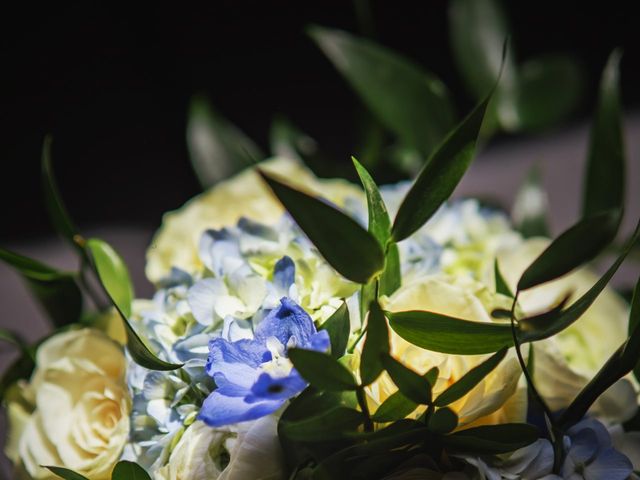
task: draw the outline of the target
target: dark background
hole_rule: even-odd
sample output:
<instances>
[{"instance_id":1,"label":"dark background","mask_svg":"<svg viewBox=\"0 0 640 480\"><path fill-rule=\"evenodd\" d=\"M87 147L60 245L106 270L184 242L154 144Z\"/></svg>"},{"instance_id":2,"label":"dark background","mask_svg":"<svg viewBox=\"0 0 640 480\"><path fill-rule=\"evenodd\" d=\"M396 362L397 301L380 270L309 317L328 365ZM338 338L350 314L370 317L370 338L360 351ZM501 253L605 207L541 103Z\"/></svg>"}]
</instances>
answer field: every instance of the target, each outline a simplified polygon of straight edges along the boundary
<instances>
[{"instance_id":1,"label":"dark background","mask_svg":"<svg viewBox=\"0 0 640 480\"><path fill-rule=\"evenodd\" d=\"M274 113L282 113L319 141L320 145L338 161L347 161L354 145L353 119L359 102L302 30L310 23L359 31L353 3L346 1L289 2L212 1L203 2L174 2L142 6L130 1L125 8L112 3L83 2L23 3L20 9L0 14L0 161L0 242L15 242L51 233L40 192L39 162L42 139L48 131L54 135L54 168L64 197L73 217L83 228L113 222L156 228L164 211L175 208L200 190L188 162L184 136L186 111L191 94L206 91L218 109L266 149L268 127ZM568 52L583 63L589 76L586 99L593 99L599 74L611 49L623 46L623 96L626 109L637 109L640 103L638 16L633 14L631 1L594 2L533 1L504 3L511 21L518 59L549 52ZM454 93L461 113L471 105L449 56L446 1L372 1L376 40L411 57L442 78ZM586 100L569 122L585 119L594 103Z\"/></svg>"}]
</instances>

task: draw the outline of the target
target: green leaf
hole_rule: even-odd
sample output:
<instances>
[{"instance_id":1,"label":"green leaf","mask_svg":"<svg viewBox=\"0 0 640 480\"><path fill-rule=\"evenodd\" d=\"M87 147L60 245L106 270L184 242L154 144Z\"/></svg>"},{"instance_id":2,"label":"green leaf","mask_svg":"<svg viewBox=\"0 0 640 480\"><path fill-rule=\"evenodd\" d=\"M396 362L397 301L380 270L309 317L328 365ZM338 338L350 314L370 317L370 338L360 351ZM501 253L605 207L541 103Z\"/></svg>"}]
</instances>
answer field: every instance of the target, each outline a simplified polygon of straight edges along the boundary
<instances>
[{"instance_id":1,"label":"green leaf","mask_svg":"<svg viewBox=\"0 0 640 480\"><path fill-rule=\"evenodd\" d=\"M68 480L89 480L88 478L73 471L66 468L53 466L43 466L57 476L63 479Z\"/></svg>"},{"instance_id":2,"label":"green leaf","mask_svg":"<svg viewBox=\"0 0 640 480\"><path fill-rule=\"evenodd\" d=\"M377 301L371 301L367 324L367 332L360 363L360 374L362 385L368 385L374 382L383 370L383 366L380 359L382 355L388 354L390 350L389 341L389 334L386 320L384 314Z\"/></svg>"},{"instance_id":3,"label":"green leaf","mask_svg":"<svg viewBox=\"0 0 640 480\"><path fill-rule=\"evenodd\" d=\"M532 316L521 319L518 322L518 327L521 332L536 332L545 331L553 326L558 320L562 314L564 308L568 302L572 294L568 293L560 302L549 310Z\"/></svg>"},{"instance_id":4,"label":"green leaf","mask_svg":"<svg viewBox=\"0 0 640 480\"><path fill-rule=\"evenodd\" d=\"M622 209L624 203L625 181L625 166L620 95L619 65L621 56L621 50L614 50L610 56L602 75L597 107L591 132L585 186L585 193L583 203L583 215L587 216L594 213L614 209Z\"/></svg>"},{"instance_id":5,"label":"green leaf","mask_svg":"<svg viewBox=\"0 0 640 480\"><path fill-rule=\"evenodd\" d=\"M16 334L7 330L0 328L0 341L3 341L14 345L20 347L22 347L24 344Z\"/></svg>"},{"instance_id":6,"label":"green leaf","mask_svg":"<svg viewBox=\"0 0 640 480\"><path fill-rule=\"evenodd\" d=\"M436 398L434 404L437 406L443 406L448 405L461 398L472 390L476 386L490 373L496 368L506 355L508 348L504 347L487 359L475 367L470 370L465 374L456 382L450 386Z\"/></svg>"},{"instance_id":7,"label":"green leaf","mask_svg":"<svg viewBox=\"0 0 640 480\"><path fill-rule=\"evenodd\" d=\"M454 430L458 425L458 417L456 413L447 407L436 410L429 418L428 425L429 430L438 434L445 434Z\"/></svg>"},{"instance_id":8,"label":"green leaf","mask_svg":"<svg viewBox=\"0 0 640 480\"><path fill-rule=\"evenodd\" d=\"M414 148L426 156L444 137L452 125L455 117L452 101L444 84L434 76L398 54L367 40L360 38L339 30L334 30L318 27L313 27L308 30L311 37L350 84L366 105L377 118L405 144Z\"/></svg>"},{"instance_id":9,"label":"green leaf","mask_svg":"<svg viewBox=\"0 0 640 480\"><path fill-rule=\"evenodd\" d=\"M477 98L482 98L494 85L500 73L501 59L501 54L504 42L509 35L509 28L506 16L496 0L454 0L450 3L449 12L449 26L451 45L453 52L453 58L469 91ZM504 60L504 74L503 81L510 87L515 84L515 63L511 53Z\"/></svg>"},{"instance_id":10,"label":"green leaf","mask_svg":"<svg viewBox=\"0 0 640 480\"><path fill-rule=\"evenodd\" d=\"M584 74L579 64L571 57L564 55L552 54L524 62L518 69L517 86L515 93L516 118L512 126L519 130L534 131L547 128L563 120L579 105L584 89Z\"/></svg>"},{"instance_id":11,"label":"green leaf","mask_svg":"<svg viewBox=\"0 0 640 480\"><path fill-rule=\"evenodd\" d=\"M398 390L398 391L389 396L377 409L374 415L372 416L372 420L376 422L383 423L392 422L403 419L412 413L418 406L418 404L410 400L402 394L402 392Z\"/></svg>"},{"instance_id":12,"label":"green leaf","mask_svg":"<svg viewBox=\"0 0 640 480\"><path fill-rule=\"evenodd\" d=\"M568 273L574 269L596 257L615 237L621 217L621 211L614 211L600 212L583 219L564 232L549 245L523 273L517 285L519 291L525 290L555 279Z\"/></svg>"},{"instance_id":13,"label":"green leaf","mask_svg":"<svg viewBox=\"0 0 640 480\"><path fill-rule=\"evenodd\" d=\"M320 329L326 330L329 334L331 345L331 355L337 359L344 355L348 343L350 331L350 321L348 308L346 302L343 302L341 306L321 325Z\"/></svg>"},{"instance_id":14,"label":"green leaf","mask_svg":"<svg viewBox=\"0 0 640 480\"><path fill-rule=\"evenodd\" d=\"M385 261L385 268L380 280L380 290L382 295L390 295L400 287L401 278L399 254L397 246L393 243L388 245L391 235L391 223L388 212L378 188L375 182L368 172L365 167L360 164L356 158L351 157L366 194L368 210L368 230L378 241L383 251L388 249Z\"/></svg>"},{"instance_id":15,"label":"green leaf","mask_svg":"<svg viewBox=\"0 0 640 480\"><path fill-rule=\"evenodd\" d=\"M42 155L42 183L45 202L51 221L57 232L71 244L77 251L82 252L82 248L80 244L76 226L72 222L65 206L62 200L53 174L51 158L51 146L52 140L51 136L47 136L44 141Z\"/></svg>"},{"instance_id":16,"label":"green leaf","mask_svg":"<svg viewBox=\"0 0 640 480\"><path fill-rule=\"evenodd\" d=\"M584 417L591 406L606 390L636 367L640 358L640 317L640 309L637 304L633 304L631 311L629 324L635 325L630 337L619 347L595 376L584 388L560 417L559 425L566 428L574 424ZM634 298L640 297L640 278L635 286Z\"/></svg>"},{"instance_id":17,"label":"green leaf","mask_svg":"<svg viewBox=\"0 0 640 480\"><path fill-rule=\"evenodd\" d=\"M357 385L353 376L349 370L330 355L310 350L293 348L288 351L288 355L294 366L304 379L318 389L328 391L334 391L355 390Z\"/></svg>"},{"instance_id":18,"label":"green leaf","mask_svg":"<svg viewBox=\"0 0 640 480\"><path fill-rule=\"evenodd\" d=\"M381 271L384 266L384 254L377 240L365 230L354 220L319 198L302 192L291 187L263 172L259 172L280 201L330 265L346 278L353 281L364 284L372 277Z\"/></svg>"},{"instance_id":19,"label":"green leaf","mask_svg":"<svg viewBox=\"0 0 640 480\"><path fill-rule=\"evenodd\" d=\"M443 203L449 198L473 159L477 139L490 96L483 101L450 133L429 158L421 170L411 188L403 200L394 221L392 229L392 236L395 241L400 241L408 237L425 224Z\"/></svg>"},{"instance_id":20,"label":"green leaf","mask_svg":"<svg viewBox=\"0 0 640 480\"><path fill-rule=\"evenodd\" d=\"M538 439L538 431L536 427L527 424L511 423L505 424L483 426L461 430L449 435L445 436L442 440L445 447L457 451L481 454L495 454L508 453L528 445L534 442Z\"/></svg>"},{"instance_id":21,"label":"green leaf","mask_svg":"<svg viewBox=\"0 0 640 480\"><path fill-rule=\"evenodd\" d=\"M92 258L99 278L108 294L125 317L129 317L132 312L132 303L134 296L133 287L127 267L123 260L115 250L110 245L103 241L98 239L93 238L87 240L86 247Z\"/></svg>"},{"instance_id":22,"label":"green leaf","mask_svg":"<svg viewBox=\"0 0 640 480\"><path fill-rule=\"evenodd\" d=\"M23 278L31 291L56 326L64 326L78 321L81 315L83 301L82 294L76 282L73 273L61 272L38 261L4 249L0 248L0 260L15 269Z\"/></svg>"},{"instance_id":23,"label":"green leaf","mask_svg":"<svg viewBox=\"0 0 640 480\"><path fill-rule=\"evenodd\" d=\"M584 294L559 315L556 321L551 324L545 331L522 332L519 339L523 342L541 340L552 336L565 329L582 316L604 289L634 246L640 235L640 221L617 259L599 280Z\"/></svg>"},{"instance_id":24,"label":"green leaf","mask_svg":"<svg viewBox=\"0 0 640 480\"><path fill-rule=\"evenodd\" d=\"M435 384L437 380L439 373L439 368L437 367L432 367L424 376L424 377L432 386L432 388Z\"/></svg>"},{"instance_id":25,"label":"green leaf","mask_svg":"<svg viewBox=\"0 0 640 480\"><path fill-rule=\"evenodd\" d=\"M510 324L498 323L478 322L460 319L426 311L406 311L404 312L386 312L391 328L402 338L415 345L425 349L444 353L468 355L492 353L497 351L506 346L511 346L513 342Z\"/></svg>"},{"instance_id":26,"label":"green leaf","mask_svg":"<svg viewBox=\"0 0 640 480\"><path fill-rule=\"evenodd\" d=\"M315 442L342 438L347 431L354 430L363 423L364 419L362 412L342 406L336 406L317 415L294 421L290 420L284 420L280 422L280 431L289 438L294 440L310 442Z\"/></svg>"},{"instance_id":27,"label":"green leaf","mask_svg":"<svg viewBox=\"0 0 640 480\"><path fill-rule=\"evenodd\" d=\"M355 157L351 158L366 194L368 211L368 230L379 242L381 248L385 248L390 238L391 232L391 223L387 209L377 186L375 182L366 169Z\"/></svg>"},{"instance_id":28,"label":"green leaf","mask_svg":"<svg viewBox=\"0 0 640 480\"><path fill-rule=\"evenodd\" d=\"M116 464L112 473L112 480L151 480L151 478L145 470L139 465L133 462L122 460Z\"/></svg>"},{"instance_id":29,"label":"green leaf","mask_svg":"<svg viewBox=\"0 0 640 480\"><path fill-rule=\"evenodd\" d=\"M193 97L190 107L186 135L188 148L192 165L203 188L207 188L265 157L258 147L248 137L216 111L204 96L198 95Z\"/></svg>"},{"instance_id":30,"label":"green leaf","mask_svg":"<svg viewBox=\"0 0 640 480\"><path fill-rule=\"evenodd\" d=\"M494 261L494 265L495 287L497 293L503 295L513 298L513 293L512 293L499 268L498 260L497 257Z\"/></svg>"},{"instance_id":31,"label":"green leaf","mask_svg":"<svg viewBox=\"0 0 640 480\"><path fill-rule=\"evenodd\" d=\"M425 378L402 364L389 355L382 355L382 362L387 372L395 384L405 397L418 404L431 404L432 386Z\"/></svg>"},{"instance_id":32,"label":"green leaf","mask_svg":"<svg viewBox=\"0 0 640 480\"><path fill-rule=\"evenodd\" d=\"M123 260L111 246L102 240L93 238L86 241L87 252L91 260L92 266L105 292L121 316L127 335L127 348L135 362L144 367L153 370L173 370L179 368L183 365L165 362L154 355L148 348L129 323L128 318L131 313L131 305L133 298L133 290L127 268Z\"/></svg>"},{"instance_id":33,"label":"green leaf","mask_svg":"<svg viewBox=\"0 0 640 480\"><path fill-rule=\"evenodd\" d=\"M547 218L548 208L548 196L542 185L540 169L537 165L534 165L527 175L525 180L516 195L511 212L512 217L517 230L526 238L539 236L550 237Z\"/></svg>"},{"instance_id":34,"label":"green leaf","mask_svg":"<svg viewBox=\"0 0 640 480\"><path fill-rule=\"evenodd\" d=\"M391 243L388 248L385 259L385 267L380 279L379 290L380 288L380 294L390 296L401 286L401 270L399 249L397 243Z\"/></svg>"}]
</instances>

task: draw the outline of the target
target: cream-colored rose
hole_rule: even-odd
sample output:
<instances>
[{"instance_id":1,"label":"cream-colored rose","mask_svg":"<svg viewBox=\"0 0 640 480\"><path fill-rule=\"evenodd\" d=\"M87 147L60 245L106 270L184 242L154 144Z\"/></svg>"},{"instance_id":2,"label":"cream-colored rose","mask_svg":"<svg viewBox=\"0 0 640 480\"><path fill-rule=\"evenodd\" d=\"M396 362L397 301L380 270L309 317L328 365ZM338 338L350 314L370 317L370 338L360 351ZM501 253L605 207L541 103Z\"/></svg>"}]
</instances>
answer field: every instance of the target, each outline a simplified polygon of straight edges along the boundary
<instances>
[{"instance_id":1,"label":"cream-colored rose","mask_svg":"<svg viewBox=\"0 0 640 480\"><path fill-rule=\"evenodd\" d=\"M534 378L537 388L554 410L567 407L579 392L593 377L615 350L626 340L629 312L624 300L612 289L607 287L578 321L555 336L534 344L535 359ZM597 282L598 277L587 268L581 268L566 276L521 293L518 302L524 314L532 314L547 310L558 303L565 295L572 293L569 302L575 301ZM637 396L632 377L627 377L614 384L593 406L592 413L610 421L622 421L631 417L637 409ZM498 259L501 271L508 284L514 289L522 273L548 245L550 241L544 238L532 238L511 249L500 252Z\"/></svg>"},{"instance_id":2,"label":"cream-colored rose","mask_svg":"<svg viewBox=\"0 0 640 480\"><path fill-rule=\"evenodd\" d=\"M58 477L40 466L46 465L60 466L71 469L94 480L110 479L112 467L118 460L129 434L130 398L124 380L126 361L121 348L103 333L92 329L69 331L55 335L44 342L38 349L35 368L30 385L23 386L23 402L10 404L10 430L7 453L17 466L28 473L31 478L53 480Z\"/></svg>"},{"instance_id":3,"label":"cream-colored rose","mask_svg":"<svg viewBox=\"0 0 640 480\"><path fill-rule=\"evenodd\" d=\"M280 446L277 436L277 417L270 415L241 426L244 430L238 431L234 428L219 429L210 427L198 420L189 426L171 453L168 463L155 473L155 480L243 480L247 479L264 480L277 480L283 477L284 471Z\"/></svg>"},{"instance_id":4,"label":"cream-colored rose","mask_svg":"<svg viewBox=\"0 0 640 480\"><path fill-rule=\"evenodd\" d=\"M492 293L485 286L469 279L440 275L424 277L415 283L403 286L387 300L383 308L393 312L413 310L424 310L479 322L491 322L490 311L495 308L504 308L509 302L508 298ZM458 414L461 426L523 421L526 413L526 389L520 381L521 370L516 358L510 353L499 366L466 395L449 406ZM439 367L439 375L433 390L434 396L438 395L490 355L474 355L468 356L444 354L423 349L408 342L391 331L391 352L393 356L407 366L422 374L434 367ZM398 389L385 372L372 386L370 393L376 404L382 402Z\"/></svg>"},{"instance_id":5,"label":"cream-colored rose","mask_svg":"<svg viewBox=\"0 0 640 480\"><path fill-rule=\"evenodd\" d=\"M204 193L192 199L179 209L164 215L162 226L153 239L147 253L146 275L151 281L156 282L168 274L172 267L177 267L189 272L195 272L202 267L198 254L198 247L201 235L207 229L235 225L242 216L266 224L275 224L284 212L283 207L272 194L254 169L247 169L235 176L218 184ZM285 158L276 158L260 163L260 169L270 172L342 206L347 198L354 196L362 198L362 191L355 186L341 179L329 180L318 179L313 173L298 162Z\"/></svg>"}]
</instances>

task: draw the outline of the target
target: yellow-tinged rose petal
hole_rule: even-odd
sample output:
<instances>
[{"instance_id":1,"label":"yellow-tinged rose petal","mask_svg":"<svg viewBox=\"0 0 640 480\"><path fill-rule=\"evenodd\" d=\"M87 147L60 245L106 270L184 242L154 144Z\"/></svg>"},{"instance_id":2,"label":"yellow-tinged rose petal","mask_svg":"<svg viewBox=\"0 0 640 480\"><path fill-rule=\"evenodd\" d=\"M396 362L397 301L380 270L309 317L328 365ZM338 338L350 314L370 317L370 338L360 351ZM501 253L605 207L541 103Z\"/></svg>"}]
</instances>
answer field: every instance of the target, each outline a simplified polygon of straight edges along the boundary
<instances>
[{"instance_id":1,"label":"yellow-tinged rose petal","mask_svg":"<svg viewBox=\"0 0 640 480\"><path fill-rule=\"evenodd\" d=\"M485 286L467 278L458 278L442 275L426 276L409 285L404 285L385 302L384 308L391 311L424 310L479 322L491 322L490 311L495 308L505 308L509 303L509 298L491 293ZM504 360L472 390L449 406L458 414L460 426L520 421L524 420L526 411L526 387L520 380L522 371L511 351ZM433 390L434 398L470 370L489 357L489 355L478 355L468 356L444 354L423 349L404 340L392 331L391 336L391 352L394 357L422 375L435 366L439 368L439 375ZM380 404L397 389L387 374L383 374L370 388L370 394L376 404Z\"/></svg>"}]
</instances>

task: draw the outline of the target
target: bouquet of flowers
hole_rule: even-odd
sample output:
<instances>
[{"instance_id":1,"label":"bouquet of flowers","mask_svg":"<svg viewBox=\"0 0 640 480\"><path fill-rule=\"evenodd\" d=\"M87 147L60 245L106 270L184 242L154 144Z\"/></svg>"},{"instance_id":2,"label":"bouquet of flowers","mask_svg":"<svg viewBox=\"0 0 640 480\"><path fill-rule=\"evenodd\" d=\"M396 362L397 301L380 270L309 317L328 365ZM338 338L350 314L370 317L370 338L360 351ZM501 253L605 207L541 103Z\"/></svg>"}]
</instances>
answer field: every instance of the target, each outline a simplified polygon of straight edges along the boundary
<instances>
[{"instance_id":1,"label":"bouquet of flowers","mask_svg":"<svg viewBox=\"0 0 640 480\"><path fill-rule=\"evenodd\" d=\"M626 241L601 277L587 265L613 244L624 212L624 162L618 89L618 56L614 53L603 75L589 153L583 217L553 240L541 231L544 193L530 181L521 192L516 220L476 199L448 200L473 158L479 138L488 126L505 125L501 111L510 99L501 82L462 120L438 136L427 124L424 129L424 162L413 180L378 187L365 165L352 158L360 184L316 177L300 160L299 143L279 141L279 156L250 166L212 187L176 211L167 213L147 252L146 274L157 288L152 299L136 298L123 258L103 240L83 237L69 218L52 176L49 141L45 142L43 158L44 189L53 222L81 259L80 272L63 272L7 250L0 250L0 258L20 272L59 329L35 346L5 331L1 339L15 343L23 352L2 379L1 389L10 422L5 452L14 464L16 478L205 480L286 479L627 479L640 467L640 418L638 412L640 341L640 282L630 303L607 285L636 243L640 228ZM374 77L362 84L350 58L380 62L405 78L408 65L388 60L389 52L342 32L315 30L313 35L381 119L398 105L381 101L376 89L389 87ZM227 127L227 144L207 135L207 129L221 119L207 114L199 103L189 126L196 167L207 184L205 147L252 157L240 133ZM447 101L440 84L420 78L432 105ZM85 296L98 308L82 308ZM502 56L507 77L510 59Z\"/></svg>"}]
</instances>

